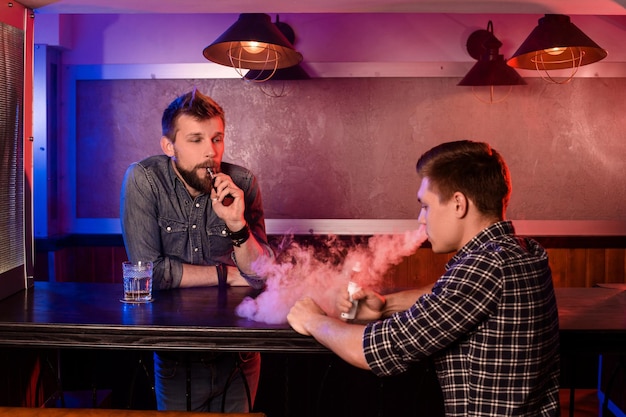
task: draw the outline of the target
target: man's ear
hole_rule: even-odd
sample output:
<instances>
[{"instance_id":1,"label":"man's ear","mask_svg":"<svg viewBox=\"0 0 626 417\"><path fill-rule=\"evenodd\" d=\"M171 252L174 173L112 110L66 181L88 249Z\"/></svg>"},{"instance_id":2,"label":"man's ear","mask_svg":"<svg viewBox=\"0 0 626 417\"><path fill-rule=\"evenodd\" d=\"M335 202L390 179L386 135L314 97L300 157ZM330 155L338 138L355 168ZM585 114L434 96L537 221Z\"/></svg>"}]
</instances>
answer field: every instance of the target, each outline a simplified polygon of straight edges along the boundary
<instances>
[{"instance_id":1,"label":"man's ear","mask_svg":"<svg viewBox=\"0 0 626 417\"><path fill-rule=\"evenodd\" d=\"M452 201L455 207L455 211L457 218L462 218L466 216L468 211L469 206L469 202L467 198L463 193L459 192L455 192L452 197Z\"/></svg>"},{"instance_id":2,"label":"man's ear","mask_svg":"<svg viewBox=\"0 0 626 417\"><path fill-rule=\"evenodd\" d=\"M160 143L163 153L170 157L174 156L174 145L171 141L170 139L165 136L162 136Z\"/></svg>"}]
</instances>

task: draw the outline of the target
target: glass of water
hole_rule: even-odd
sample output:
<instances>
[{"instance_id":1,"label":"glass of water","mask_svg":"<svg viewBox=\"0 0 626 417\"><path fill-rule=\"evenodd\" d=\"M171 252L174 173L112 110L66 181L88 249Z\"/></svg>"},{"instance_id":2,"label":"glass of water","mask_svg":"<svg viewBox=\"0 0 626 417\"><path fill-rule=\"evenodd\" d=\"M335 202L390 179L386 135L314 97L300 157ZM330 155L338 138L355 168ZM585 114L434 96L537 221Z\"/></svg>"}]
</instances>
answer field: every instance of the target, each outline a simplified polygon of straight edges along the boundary
<instances>
[{"instance_id":1,"label":"glass of water","mask_svg":"<svg viewBox=\"0 0 626 417\"><path fill-rule=\"evenodd\" d=\"M135 262L125 261L123 264L123 281L124 293L123 297L120 301L128 303L146 303L152 301L152 278L153 264L149 261L139 261Z\"/></svg>"}]
</instances>

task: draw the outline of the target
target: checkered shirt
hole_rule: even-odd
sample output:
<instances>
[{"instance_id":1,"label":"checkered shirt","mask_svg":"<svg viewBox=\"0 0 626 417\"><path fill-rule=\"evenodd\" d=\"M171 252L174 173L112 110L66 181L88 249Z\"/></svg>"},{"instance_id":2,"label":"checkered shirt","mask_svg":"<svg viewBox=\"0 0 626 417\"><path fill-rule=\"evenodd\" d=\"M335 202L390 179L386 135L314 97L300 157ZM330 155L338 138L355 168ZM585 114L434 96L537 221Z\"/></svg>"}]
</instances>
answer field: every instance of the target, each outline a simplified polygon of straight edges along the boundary
<instances>
[{"instance_id":1,"label":"checkered shirt","mask_svg":"<svg viewBox=\"0 0 626 417\"><path fill-rule=\"evenodd\" d=\"M386 319L369 324L365 330L363 344L366 358L373 372L380 376L397 374L406 370L412 363L432 356L442 390L447 417L520 416L559 416L559 332L557 308L547 253L536 241L515 236L511 222L501 221L486 228L465 245L446 265L446 272L434 285L432 292L420 297L413 306Z\"/></svg>"}]
</instances>

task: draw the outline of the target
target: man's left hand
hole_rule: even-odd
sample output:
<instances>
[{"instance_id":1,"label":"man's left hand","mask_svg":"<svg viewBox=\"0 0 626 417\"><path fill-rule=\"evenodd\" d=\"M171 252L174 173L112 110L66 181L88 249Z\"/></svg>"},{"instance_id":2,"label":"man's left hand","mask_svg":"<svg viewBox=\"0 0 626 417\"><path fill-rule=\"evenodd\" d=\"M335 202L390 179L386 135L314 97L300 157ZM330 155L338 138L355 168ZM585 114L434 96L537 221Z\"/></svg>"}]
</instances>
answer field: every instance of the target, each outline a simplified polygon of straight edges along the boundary
<instances>
[{"instance_id":1,"label":"man's left hand","mask_svg":"<svg viewBox=\"0 0 626 417\"><path fill-rule=\"evenodd\" d=\"M310 320L314 320L316 316L322 316L326 313L309 297L305 297L294 304L287 316L287 320L294 330L301 334L309 336L312 334L307 329L307 324Z\"/></svg>"}]
</instances>

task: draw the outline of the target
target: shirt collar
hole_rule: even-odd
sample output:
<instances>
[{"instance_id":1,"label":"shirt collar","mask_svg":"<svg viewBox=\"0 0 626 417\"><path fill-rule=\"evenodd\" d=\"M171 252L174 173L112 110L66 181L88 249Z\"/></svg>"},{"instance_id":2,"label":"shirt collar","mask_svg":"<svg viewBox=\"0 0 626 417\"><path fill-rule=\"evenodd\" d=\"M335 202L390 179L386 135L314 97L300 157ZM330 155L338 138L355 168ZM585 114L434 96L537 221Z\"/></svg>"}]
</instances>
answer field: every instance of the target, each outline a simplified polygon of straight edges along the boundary
<instances>
[{"instance_id":1,"label":"shirt collar","mask_svg":"<svg viewBox=\"0 0 626 417\"><path fill-rule=\"evenodd\" d=\"M466 243L453 257L448 263L449 266L454 263L467 254L478 249L488 243L498 239L506 235L512 235L516 232L511 221L504 220L492 224L481 231Z\"/></svg>"}]
</instances>

